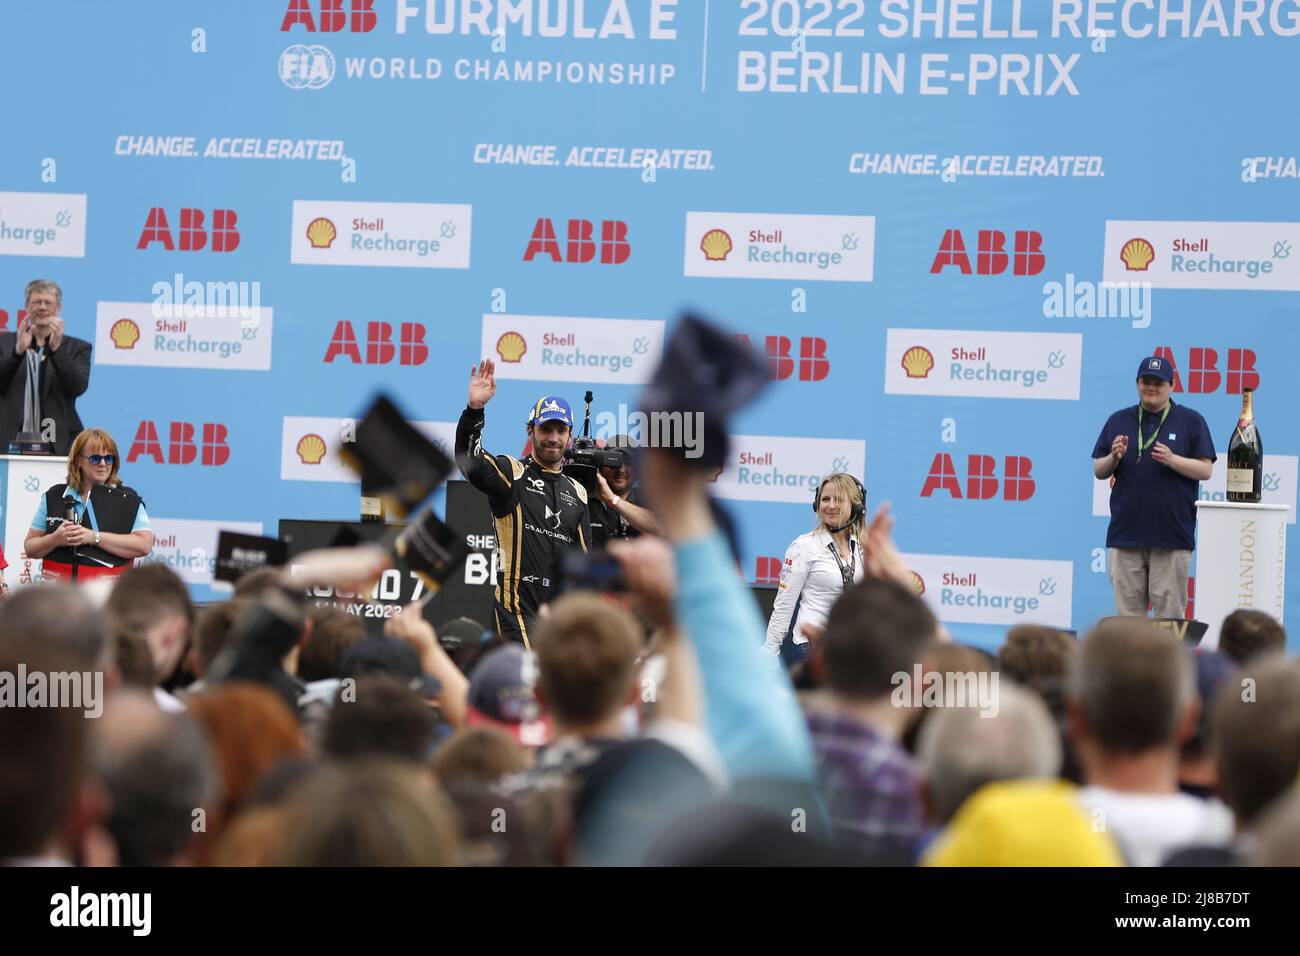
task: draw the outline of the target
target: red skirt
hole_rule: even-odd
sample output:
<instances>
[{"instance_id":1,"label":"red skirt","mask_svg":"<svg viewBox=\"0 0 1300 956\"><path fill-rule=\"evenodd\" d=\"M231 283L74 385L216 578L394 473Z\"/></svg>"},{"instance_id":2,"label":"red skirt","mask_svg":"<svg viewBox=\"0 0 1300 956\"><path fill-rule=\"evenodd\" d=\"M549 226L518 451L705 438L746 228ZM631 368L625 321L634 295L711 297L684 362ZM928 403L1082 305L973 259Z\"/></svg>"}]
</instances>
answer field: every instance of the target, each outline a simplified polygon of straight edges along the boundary
<instances>
[{"instance_id":1,"label":"red skirt","mask_svg":"<svg viewBox=\"0 0 1300 956\"><path fill-rule=\"evenodd\" d=\"M122 565L115 567L105 567L95 564L78 564L76 583L98 578L120 576L134 564L132 560ZM66 582L73 583L72 564L46 560L42 562L42 583Z\"/></svg>"}]
</instances>

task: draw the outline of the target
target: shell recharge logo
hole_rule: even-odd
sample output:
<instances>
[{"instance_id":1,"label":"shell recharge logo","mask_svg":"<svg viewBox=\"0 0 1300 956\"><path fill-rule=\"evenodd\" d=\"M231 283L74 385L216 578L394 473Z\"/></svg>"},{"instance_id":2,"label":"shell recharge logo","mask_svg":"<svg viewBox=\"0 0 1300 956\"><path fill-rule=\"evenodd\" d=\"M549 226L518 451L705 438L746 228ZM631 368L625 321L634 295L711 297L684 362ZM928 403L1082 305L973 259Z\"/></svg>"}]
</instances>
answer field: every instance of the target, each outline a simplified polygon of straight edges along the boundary
<instances>
[{"instance_id":1,"label":"shell recharge logo","mask_svg":"<svg viewBox=\"0 0 1300 956\"><path fill-rule=\"evenodd\" d=\"M918 596L924 595L926 588L924 580L919 574L914 571L910 571L912 588Z\"/></svg>"},{"instance_id":2,"label":"shell recharge logo","mask_svg":"<svg viewBox=\"0 0 1300 956\"><path fill-rule=\"evenodd\" d=\"M712 229L705 233L700 243L700 248L708 261L725 261L733 248L733 243L729 234L721 229Z\"/></svg>"},{"instance_id":3,"label":"shell recharge logo","mask_svg":"<svg viewBox=\"0 0 1300 956\"><path fill-rule=\"evenodd\" d=\"M115 322L110 331L110 337L117 349L129 350L134 348L140 337L139 325L129 318L123 318Z\"/></svg>"},{"instance_id":4,"label":"shell recharge logo","mask_svg":"<svg viewBox=\"0 0 1300 956\"><path fill-rule=\"evenodd\" d=\"M522 335L517 332L512 331L501 335L496 344L496 350L503 362L518 363L527 352L527 344Z\"/></svg>"},{"instance_id":5,"label":"shell recharge logo","mask_svg":"<svg viewBox=\"0 0 1300 956\"><path fill-rule=\"evenodd\" d=\"M1121 249L1120 256L1127 272L1144 272L1148 270L1155 257L1155 252L1152 243L1145 239L1139 237L1128 240Z\"/></svg>"},{"instance_id":6,"label":"shell recharge logo","mask_svg":"<svg viewBox=\"0 0 1300 956\"><path fill-rule=\"evenodd\" d=\"M320 217L313 220L307 227L306 236L312 248L330 248L337 236L337 229L331 219Z\"/></svg>"},{"instance_id":7,"label":"shell recharge logo","mask_svg":"<svg viewBox=\"0 0 1300 956\"><path fill-rule=\"evenodd\" d=\"M314 465L319 465L324 458L327 451L327 445L322 437L312 432L300 438L296 445L295 450L303 464Z\"/></svg>"},{"instance_id":8,"label":"shell recharge logo","mask_svg":"<svg viewBox=\"0 0 1300 956\"><path fill-rule=\"evenodd\" d=\"M920 346L913 346L905 352L900 363L908 378L926 378L934 367L935 363L933 355L928 349Z\"/></svg>"}]
</instances>

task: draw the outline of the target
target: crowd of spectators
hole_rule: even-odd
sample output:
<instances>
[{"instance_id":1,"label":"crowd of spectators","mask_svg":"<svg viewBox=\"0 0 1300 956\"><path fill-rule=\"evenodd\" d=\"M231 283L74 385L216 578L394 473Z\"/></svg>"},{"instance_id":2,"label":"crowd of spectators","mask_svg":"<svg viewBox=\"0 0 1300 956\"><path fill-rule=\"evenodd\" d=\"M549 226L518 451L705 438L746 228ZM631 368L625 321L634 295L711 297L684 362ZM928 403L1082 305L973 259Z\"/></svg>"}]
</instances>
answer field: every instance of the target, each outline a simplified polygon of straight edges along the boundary
<instances>
[{"instance_id":1,"label":"crowd of spectators","mask_svg":"<svg viewBox=\"0 0 1300 956\"><path fill-rule=\"evenodd\" d=\"M196 610L177 576L159 563L132 568L107 593L61 586L22 589L0 607L0 673L103 675L100 714L76 708L0 706L0 862L88 865L496 866L856 863L899 866L1300 864L1300 661L1286 655L1282 626L1258 611L1237 611L1223 623L1218 651L1196 649L1143 619L1106 619L1084 635L1029 625L1013 628L995 654L952 643L920 597L894 576L873 574L844 591L794 677L763 650L765 625L706 495L706 478L665 453L649 452L641 478L664 534L610 543L628 581L623 596L570 593L550 604L528 651L463 618L435 631L415 605L392 617L378 638L340 610L308 606L309 585L362 586L384 568L382 553L363 547L306 556L297 577L266 571L244 577L230 600ZM922 697L911 686L918 678L938 694Z\"/></svg>"}]
</instances>

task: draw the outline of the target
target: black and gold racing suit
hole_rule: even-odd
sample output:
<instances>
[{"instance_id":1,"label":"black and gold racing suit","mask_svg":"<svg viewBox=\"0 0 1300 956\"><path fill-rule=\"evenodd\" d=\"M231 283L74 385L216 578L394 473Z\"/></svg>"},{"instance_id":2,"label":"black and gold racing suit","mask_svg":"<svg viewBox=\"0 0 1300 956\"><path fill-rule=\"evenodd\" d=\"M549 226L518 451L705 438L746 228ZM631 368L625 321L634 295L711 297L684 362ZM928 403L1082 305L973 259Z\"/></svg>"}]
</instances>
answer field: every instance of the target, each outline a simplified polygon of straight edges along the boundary
<instances>
[{"instance_id":1,"label":"black and gold racing suit","mask_svg":"<svg viewBox=\"0 0 1300 956\"><path fill-rule=\"evenodd\" d=\"M519 460L506 455L492 455L482 449L481 435L485 419L484 410L467 408L461 413L456 432L456 458L463 475L488 497L494 521L501 568L496 583L494 612L499 633L528 646L539 606L554 598L560 553L571 547L589 548L591 533L586 491L577 481L559 472L544 469L531 457Z\"/></svg>"}]
</instances>

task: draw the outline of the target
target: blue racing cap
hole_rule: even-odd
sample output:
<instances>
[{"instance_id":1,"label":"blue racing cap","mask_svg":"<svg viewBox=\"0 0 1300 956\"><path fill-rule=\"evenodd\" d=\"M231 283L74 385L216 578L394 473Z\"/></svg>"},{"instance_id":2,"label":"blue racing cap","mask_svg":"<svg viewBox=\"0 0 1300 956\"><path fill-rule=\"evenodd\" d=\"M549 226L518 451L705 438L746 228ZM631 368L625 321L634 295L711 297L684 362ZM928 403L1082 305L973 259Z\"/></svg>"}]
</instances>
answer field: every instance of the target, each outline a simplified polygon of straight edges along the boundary
<instances>
[{"instance_id":1,"label":"blue racing cap","mask_svg":"<svg viewBox=\"0 0 1300 956\"><path fill-rule=\"evenodd\" d=\"M531 410L527 424L531 424L548 421L560 421L571 428L573 427L573 415L569 403L563 398L556 396L544 396L535 403Z\"/></svg>"},{"instance_id":2,"label":"blue racing cap","mask_svg":"<svg viewBox=\"0 0 1300 956\"><path fill-rule=\"evenodd\" d=\"M1142 360L1137 373L1137 378L1146 377L1155 377L1167 382L1173 382L1173 369L1167 360L1157 356L1151 356Z\"/></svg>"}]
</instances>

